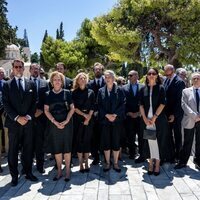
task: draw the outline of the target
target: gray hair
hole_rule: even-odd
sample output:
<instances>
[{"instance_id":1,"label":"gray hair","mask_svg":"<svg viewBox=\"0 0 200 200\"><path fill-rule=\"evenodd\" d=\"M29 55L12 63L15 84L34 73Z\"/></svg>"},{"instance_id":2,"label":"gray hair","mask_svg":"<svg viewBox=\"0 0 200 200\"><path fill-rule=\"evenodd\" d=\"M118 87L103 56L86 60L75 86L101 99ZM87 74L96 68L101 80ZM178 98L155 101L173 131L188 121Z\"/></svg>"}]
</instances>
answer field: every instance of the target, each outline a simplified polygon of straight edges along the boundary
<instances>
[{"instance_id":1,"label":"gray hair","mask_svg":"<svg viewBox=\"0 0 200 200\"><path fill-rule=\"evenodd\" d=\"M113 70L106 70L104 73L105 76L108 75L112 76L115 80L116 76Z\"/></svg>"},{"instance_id":2,"label":"gray hair","mask_svg":"<svg viewBox=\"0 0 200 200\"><path fill-rule=\"evenodd\" d=\"M4 74L5 76L6 72L5 69L2 67L0 67L0 72L1 70Z\"/></svg>"},{"instance_id":3,"label":"gray hair","mask_svg":"<svg viewBox=\"0 0 200 200\"><path fill-rule=\"evenodd\" d=\"M169 69L174 70L174 66L170 64L168 64L164 67L164 71L165 70Z\"/></svg>"}]
</instances>

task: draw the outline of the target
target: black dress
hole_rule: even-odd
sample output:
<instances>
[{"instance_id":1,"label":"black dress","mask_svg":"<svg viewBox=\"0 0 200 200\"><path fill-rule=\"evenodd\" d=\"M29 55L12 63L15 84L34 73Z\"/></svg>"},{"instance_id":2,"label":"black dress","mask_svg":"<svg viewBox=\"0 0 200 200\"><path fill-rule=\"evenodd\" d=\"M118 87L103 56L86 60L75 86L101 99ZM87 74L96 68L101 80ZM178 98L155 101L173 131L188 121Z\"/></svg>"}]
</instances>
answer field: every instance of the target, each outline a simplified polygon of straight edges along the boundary
<instances>
[{"instance_id":1,"label":"black dress","mask_svg":"<svg viewBox=\"0 0 200 200\"><path fill-rule=\"evenodd\" d=\"M75 148L75 152L83 153L87 153L91 152L91 141L93 130L93 121L92 117L88 125L85 125L83 124L85 119L84 117L75 113L73 117L74 119L74 134ZM83 90L82 90L79 88L72 92L72 97L74 104L75 108L76 108L83 112L87 114L91 111L89 110L94 110L95 97L94 92L90 89L86 88Z\"/></svg>"},{"instance_id":2,"label":"black dress","mask_svg":"<svg viewBox=\"0 0 200 200\"><path fill-rule=\"evenodd\" d=\"M47 130L46 131L45 152L54 154L63 153L70 153L72 148L73 127L73 123L71 118L68 124L63 128L65 129L58 129L54 124L49 121L48 122ZM65 89L58 93L54 93L52 90L46 93L47 94L46 98L46 102L45 104L49 106L49 111L52 115L56 121L60 122L65 121L70 108L70 104L72 104L72 100L70 91Z\"/></svg>"},{"instance_id":3,"label":"black dress","mask_svg":"<svg viewBox=\"0 0 200 200\"><path fill-rule=\"evenodd\" d=\"M163 110L158 117L155 123L156 127L158 144L159 150L160 158L163 162L170 161L172 160L173 156L173 151L172 144L170 139L169 130L169 126L166 115L164 109ZM153 113L154 115L156 111L160 104L166 104L165 91L163 86L159 85L155 85L153 88L152 95L152 105ZM149 86L145 86L141 89L140 94L140 105L143 105L146 117L148 113L150 106L150 88ZM149 157L148 152L149 152L148 147L148 146L145 142L145 153L147 157ZM146 126L143 120L142 119L143 125L143 130L144 130Z\"/></svg>"}]
</instances>

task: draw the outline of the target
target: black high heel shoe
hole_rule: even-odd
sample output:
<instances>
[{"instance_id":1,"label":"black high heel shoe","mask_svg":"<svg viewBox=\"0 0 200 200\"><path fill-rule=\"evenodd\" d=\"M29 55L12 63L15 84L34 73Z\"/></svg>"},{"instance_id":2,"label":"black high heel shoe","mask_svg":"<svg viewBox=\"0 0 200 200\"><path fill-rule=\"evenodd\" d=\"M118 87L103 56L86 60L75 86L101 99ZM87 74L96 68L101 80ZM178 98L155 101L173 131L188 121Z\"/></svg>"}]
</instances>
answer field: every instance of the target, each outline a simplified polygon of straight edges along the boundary
<instances>
[{"instance_id":1,"label":"black high heel shoe","mask_svg":"<svg viewBox=\"0 0 200 200\"><path fill-rule=\"evenodd\" d=\"M118 165L119 164L113 164L113 170L119 173L121 172L121 170Z\"/></svg>"}]
</instances>

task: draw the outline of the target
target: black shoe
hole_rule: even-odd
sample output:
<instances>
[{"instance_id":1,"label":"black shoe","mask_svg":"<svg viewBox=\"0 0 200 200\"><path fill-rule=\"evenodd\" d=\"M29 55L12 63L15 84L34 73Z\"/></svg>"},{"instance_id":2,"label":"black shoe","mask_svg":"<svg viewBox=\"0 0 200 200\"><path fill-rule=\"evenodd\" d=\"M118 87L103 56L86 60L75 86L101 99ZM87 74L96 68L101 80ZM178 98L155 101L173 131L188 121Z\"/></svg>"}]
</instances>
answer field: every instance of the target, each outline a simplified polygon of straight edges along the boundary
<instances>
[{"instance_id":1,"label":"black shoe","mask_svg":"<svg viewBox=\"0 0 200 200\"><path fill-rule=\"evenodd\" d=\"M141 163L142 163L146 160L145 159L141 157L137 157L139 158L135 159L135 163L138 163L136 164Z\"/></svg>"},{"instance_id":2,"label":"black shoe","mask_svg":"<svg viewBox=\"0 0 200 200\"><path fill-rule=\"evenodd\" d=\"M99 163L99 159L94 159L91 164L94 165L98 165Z\"/></svg>"},{"instance_id":3,"label":"black shoe","mask_svg":"<svg viewBox=\"0 0 200 200\"><path fill-rule=\"evenodd\" d=\"M64 180L65 182L69 182L70 180L70 178L65 178Z\"/></svg>"},{"instance_id":4,"label":"black shoe","mask_svg":"<svg viewBox=\"0 0 200 200\"><path fill-rule=\"evenodd\" d=\"M85 171L85 169L80 169L79 171L80 173L84 173Z\"/></svg>"},{"instance_id":5,"label":"black shoe","mask_svg":"<svg viewBox=\"0 0 200 200\"><path fill-rule=\"evenodd\" d=\"M103 169L104 172L106 172L110 170L110 164L106 164L104 168Z\"/></svg>"},{"instance_id":6,"label":"black shoe","mask_svg":"<svg viewBox=\"0 0 200 200\"><path fill-rule=\"evenodd\" d=\"M27 174L25 178L31 181L36 182L38 181L38 178L31 173Z\"/></svg>"},{"instance_id":7,"label":"black shoe","mask_svg":"<svg viewBox=\"0 0 200 200\"><path fill-rule=\"evenodd\" d=\"M87 168L83 171L87 173L90 172L90 168Z\"/></svg>"},{"instance_id":8,"label":"black shoe","mask_svg":"<svg viewBox=\"0 0 200 200\"><path fill-rule=\"evenodd\" d=\"M148 170L147 174L150 175L151 175L155 172Z\"/></svg>"},{"instance_id":9,"label":"black shoe","mask_svg":"<svg viewBox=\"0 0 200 200\"><path fill-rule=\"evenodd\" d=\"M113 166L113 170L119 173L121 172L121 170L118 166L118 165L116 165L117 167L116 168L114 164Z\"/></svg>"},{"instance_id":10,"label":"black shoe","mask_svg":"<svg viewBox=\"0 0 200 200\"><path fill-rule=\"evenodd\" d=\"M186 166L186 164L180 163L179 163L175 165L174 169L179 169L187 167Z\"/></svg>"},{"instance_id":11,"label":"black shoe","mask_svg":"<svg viewBox=\"0 0 200 200\"><path fill-rule=\"evenodd\" d=\"M13 187L17 186L18 182L18 178L12 178L11 183L12 188Z\"/></svg>"},{"instance_id":12,"label":"black shoe","mask_svg":"<svg viewBox=\"0 0 200 200\"><path fill-rule=\"evenodd\" d=\"M160 174L160 171L156 172L154 170L154 175L157 176Z\"/></svg>"},{"instance_id":13,"label":"black shoe","mask_svg":"<svg viewBox=\"0 0 200 200\"><path fill-rule=\"evenodd\" d=\"M4 172L3 171L2 167L0 165L0 173Z\"/></svg>"},{"instance_id":14,"label":"black shoe","mask_svg":"<svg viewBox=\"0 0 200 200\"><path fill-rule=\"evenodd\" d=\"M58 177L56 175L53 179L53 181L58 181L62 176L62 175Z\"/></svg>"},{"instance_id":15,"label":"black shoe","mask_svg":"<svg viewBox=\"0 0 200 200\"><path fill-rule=\"evenodd\" d=\"M45 169L42 167L38 168L37 167L37 171L42 174L45 173Z\"/></svg>"}]
</instances>

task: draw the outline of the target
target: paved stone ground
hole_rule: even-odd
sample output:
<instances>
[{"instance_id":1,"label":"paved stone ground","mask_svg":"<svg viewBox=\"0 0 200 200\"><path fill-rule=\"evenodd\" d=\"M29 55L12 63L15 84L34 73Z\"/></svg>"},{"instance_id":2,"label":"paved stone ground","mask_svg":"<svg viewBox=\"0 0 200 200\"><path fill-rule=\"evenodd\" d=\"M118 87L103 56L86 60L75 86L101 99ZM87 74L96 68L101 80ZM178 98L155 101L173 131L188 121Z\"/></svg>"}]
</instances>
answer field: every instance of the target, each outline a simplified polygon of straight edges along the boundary
<instances>
[{"instance_id":1,"label":"paved stone ground","mask_svg":"<svg viewBox=\"0 0 200 200\"><path fill-rule=\"evenodd\" d=\"M48 157L45 164L46 172L44 175L39 174L33 167L34 174L40 179L37 183L33 183L25 179L22 175L19 180L19 184L15 187L10 186L11 177L9 174L6 157L4 158L2 164L4 171L0 176L0 199L4 200L9 199L31 200L33 199L44 200L48 199L71 200L118 200L141 200L150 199L155 200L160 199L165 200L177 200L182 199L187 200L200 199L200 172L197 170L192 162L192 157L191 157L187 168L176 170L173 169L174 165L164 164L161 168L161 174L157 177L153 175L149 176L146 171L147 167L147 163L139 164L135 164L134 161L127 159L127 155L123 155L124 161L119 163L122 167L122 172L119 174L112 170L108 172L104 173L101 166L91 166L90 173L80 174L77 160L74 160L75 165L72 170L72 174L70 182L66 183L61 179L56 182L52 181L52 180L56 173L54 167L54 161L50 161Z\"/></svg>"}]
</instances>

